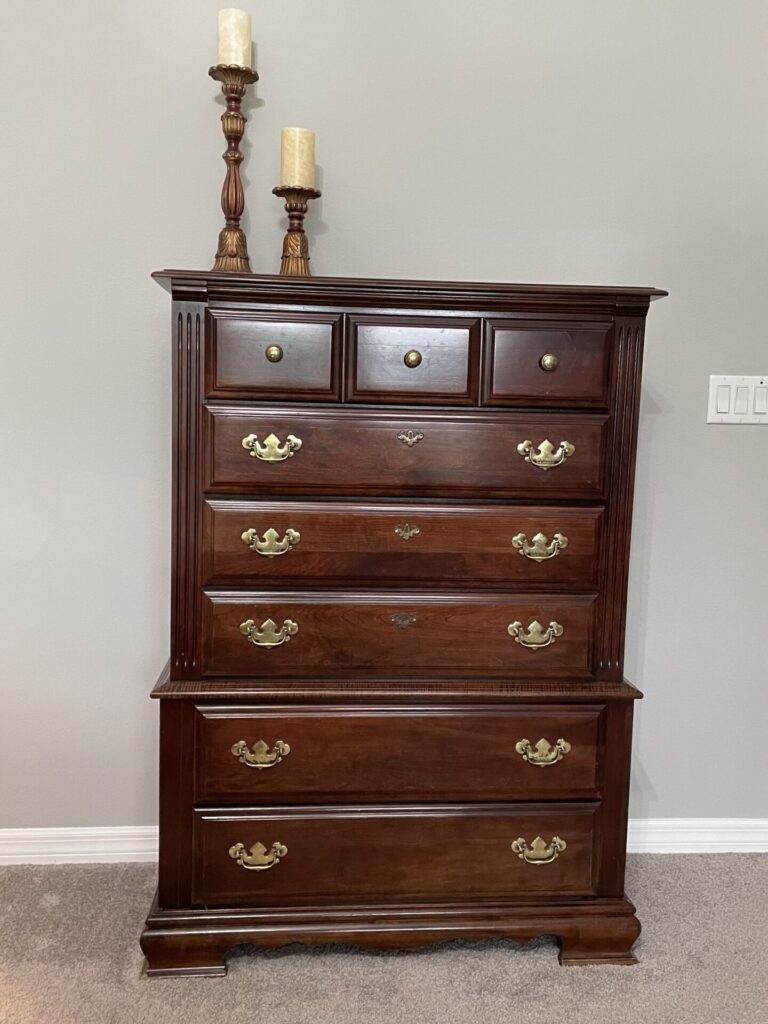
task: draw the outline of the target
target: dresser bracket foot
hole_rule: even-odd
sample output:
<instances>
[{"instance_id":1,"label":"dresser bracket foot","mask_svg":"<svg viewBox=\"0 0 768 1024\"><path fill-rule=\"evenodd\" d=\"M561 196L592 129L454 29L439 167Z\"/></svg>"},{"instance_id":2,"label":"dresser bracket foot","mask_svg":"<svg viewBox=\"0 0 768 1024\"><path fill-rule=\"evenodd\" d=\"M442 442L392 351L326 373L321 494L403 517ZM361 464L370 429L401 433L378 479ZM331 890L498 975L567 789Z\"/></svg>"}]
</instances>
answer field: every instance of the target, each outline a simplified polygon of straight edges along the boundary
<instances>
[{"instance_id":1,"label":"dresser bracket foot","mask_svg":"<svg viewBox=\"0 0 768 1024\"><path fill-rule=\"evenodd\" d=\"M633 965L639 962L632 952L632 948L641 931L640 923L633 913L621 916L595 917L583 920L569 922L567 927L560 930L557 934L560 944L559 962L565 966L577 966L609 964L622 965Z\"/></svg>"},{"instance_id":2,"label":"dresser bracket foot","mask_svg":"<svg viewBox=\"0 0 768 1024\"><path fill-rule=\"evenodd\" d=\"M227 974L226 955L233 945L233 938L230 934L197 932L154 932L146 929L141 938L141 947L146 959L146 974L151 977L196 976L223 977Z\"/></svg>"}]
</instances>

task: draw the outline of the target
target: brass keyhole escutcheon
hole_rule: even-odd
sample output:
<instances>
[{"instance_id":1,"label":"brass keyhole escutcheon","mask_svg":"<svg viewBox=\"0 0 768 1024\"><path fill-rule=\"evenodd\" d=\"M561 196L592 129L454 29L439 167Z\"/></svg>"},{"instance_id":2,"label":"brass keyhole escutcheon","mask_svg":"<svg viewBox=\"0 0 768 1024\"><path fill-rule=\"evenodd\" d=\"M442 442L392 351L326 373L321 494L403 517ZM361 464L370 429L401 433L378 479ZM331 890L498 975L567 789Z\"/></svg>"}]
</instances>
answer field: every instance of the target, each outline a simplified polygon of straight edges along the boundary
<instances>
[{"instance_id":1,"label":"brass keyhole escutcheon","mask_svg":"<svg viewBox=\"0 0 768 1024\"><path fill-rule=\"evenodd\" d=\"M545 353L540 357L539 364L541 369L547 372L552 372L558 367L559 361L558 357L553 353Z\"/></svg>"},{"instance_id":2,"label":"brass keyhole escutcheon","mask_svg":"<svg viewBox=\"0 0 768 1024\"><path fill-rule=\"evenodd\" d=\"M420 352L416 350L409 350L404 357L404 364L410 368L416 368L422 363L422 356Z\"/></svg>"},{"instance_id":3,"label":"brass keyhole escutcheon","mask_svg":"<svg viewBox=\"0 0 768 1024\"><path fill-rule=\"evenodd\" d=\"M410 448L411 448L425 437L422 432L409 429L410 430L403 431L397 435L397 439L406 444Z\"/></svg>"},{"instance_id":4,"label":"brass keyhole escutcheon","mask_svg":"<svg viewBox=\"0 0 768 1024\"><path fill-rule=\"evenodd\" d=\"M412 613L401 612L393 615L390 621L398 627L404 629L409 627L416 623L417 619Z\"/></svg>"},{"instance_id":5,"label":"brass keyhole escutcheon","mask_svg":"<svg viewBox=\"0 0 768 1024\"><path fill-rule=\"evenodd\" d=\"M410 540L413 537L419 535L421 531L418 526L414 526L406 522L405 524L399 525L394 528L394 532L402 539L406 541Z\"/></svg>"},{"instance_id":6,"label":"brass keyhole escutcheon","mask_svg":"<svg viewBox=\"0 0 768 1024\"><path fill-rule=\"evenodd\" d=\"M267 360L273 363L277 363L282 360L284 353L282 347L276 344L271 344L266 348L265 353Z\"/></svg>"}]
</instances>

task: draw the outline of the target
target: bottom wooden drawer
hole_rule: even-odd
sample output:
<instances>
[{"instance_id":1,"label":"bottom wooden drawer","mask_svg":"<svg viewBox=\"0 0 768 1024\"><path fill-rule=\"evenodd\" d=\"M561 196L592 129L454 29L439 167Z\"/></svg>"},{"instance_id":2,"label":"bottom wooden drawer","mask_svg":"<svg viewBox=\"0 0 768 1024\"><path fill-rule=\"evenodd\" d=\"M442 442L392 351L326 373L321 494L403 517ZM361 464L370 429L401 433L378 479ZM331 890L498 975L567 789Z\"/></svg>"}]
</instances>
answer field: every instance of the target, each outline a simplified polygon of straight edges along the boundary
<instances>
[{"instance_id":1,"label":"bottom wooden drawer","mask_svg":"<svg viewBox=\"0 0 768 1024\"><path fill-rule=\"evenodd\" d=\"M594 852L598 803L587 804L440 806L278 808L221 812L196 812L193 904L213 906L258 906L300 904L308 900L325 903L374 903L383 899L418 901L519 897L534 894L594 895Z\"/></svg>"}]
</instances>

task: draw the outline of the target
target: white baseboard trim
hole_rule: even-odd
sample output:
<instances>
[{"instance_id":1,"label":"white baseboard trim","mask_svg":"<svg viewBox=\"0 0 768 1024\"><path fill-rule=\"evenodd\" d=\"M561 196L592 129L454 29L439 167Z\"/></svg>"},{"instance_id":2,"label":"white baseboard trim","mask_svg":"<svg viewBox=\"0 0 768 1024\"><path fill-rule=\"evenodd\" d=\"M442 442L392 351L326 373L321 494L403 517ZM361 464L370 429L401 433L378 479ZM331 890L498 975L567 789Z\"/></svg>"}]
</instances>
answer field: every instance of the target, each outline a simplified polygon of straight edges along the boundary
<instances>
[{"instance_id":1,"label":"white baseboard trim","mask_svg":"<svg viewBox=\"0 0 768 1024\"><path fill-rule=\"evenodd\" d=\"M738 852L768 852L768 818L693 818L661 819L630 819L628 833L628 850L632 853L715 853Z\"/></svg>"},{"instance_id":2,"label":"white baseboard trim","mask_svg":"<svg viewBox=\"0 0 768 1024\"><path fill-rule=\"evenodd\" d=\"M157 861L157 828L152 826L117 826L113 827L0 829L0 865L27 864L146 862ZM680 819L634 819L629 822L628 847L630 853L682 854L687 853L768 852L768 818L740 819L716 818L684 818Z\"/></svg>"},{"instance_id":3,"label":"white baseboard trim","mask_svg":"<svg viewBox=\"0 0 768 1024\"><path fill-rule=\"evenodd\" d=\"M0 865L23 864L147 862L157 861L158 831L155 826L116 826L112 827L82 827L0 829Z\"/></svg>"}]
</instances>

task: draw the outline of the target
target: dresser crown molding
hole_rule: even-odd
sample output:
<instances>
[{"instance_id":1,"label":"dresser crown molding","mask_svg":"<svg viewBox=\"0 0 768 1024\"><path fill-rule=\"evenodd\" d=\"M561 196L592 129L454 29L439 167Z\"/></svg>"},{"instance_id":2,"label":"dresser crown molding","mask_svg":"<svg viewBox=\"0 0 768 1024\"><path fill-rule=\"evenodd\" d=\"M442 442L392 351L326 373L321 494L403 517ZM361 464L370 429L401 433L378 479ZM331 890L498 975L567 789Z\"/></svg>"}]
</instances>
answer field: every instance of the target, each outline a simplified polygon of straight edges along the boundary
<instances>
[{"instance_id":1,"label":"dresser crown molding","mask_svg":"<svg viewBox=\"0 0 768 1024\"><path fill-rule=\"evenodd\" d=\"M509 311L533 310L570 312L600 315L646 315L650 302L668 295L667 291L658 288L580 285L492 283L331 277L290 278L278 275L247 275L167 269L153 273L152 277L175 297L217 302L279 302L384 307L467 309Z\"/></svg>"},{"instance_id":2,"label":"dresser crown molding","mask_svg":"<svg viewBox=\"0 0 768 1024\"><path fill-rule=\"evenodd\" d=\"M623 675L627 577L644 325L650 302L668 293L650 288L285 277L168 270L152 276L171 293L173 354L173 550L170 660L152 693L161 702L159 888L141 940L151 974L223 974L231 946L340 941L380 948L408 948L448 938L557 936L562 963L631 963L640 927L624 887L632 712L639 692Z\"/></svg>"}]
</instances>

